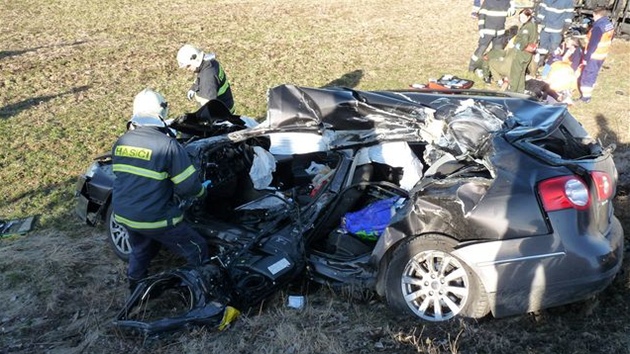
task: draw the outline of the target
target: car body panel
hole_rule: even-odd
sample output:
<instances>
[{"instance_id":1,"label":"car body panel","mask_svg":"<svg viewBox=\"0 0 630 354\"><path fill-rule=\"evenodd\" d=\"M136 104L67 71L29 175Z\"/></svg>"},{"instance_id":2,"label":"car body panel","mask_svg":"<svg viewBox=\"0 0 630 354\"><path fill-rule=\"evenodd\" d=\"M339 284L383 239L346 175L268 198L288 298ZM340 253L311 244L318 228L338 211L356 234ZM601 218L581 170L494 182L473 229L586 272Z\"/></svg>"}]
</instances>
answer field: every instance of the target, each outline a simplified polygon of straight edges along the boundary
<instances>
[{"instance_id":1,"label":"car body panel","mask_svg":"<svg viewBox=\"0 0 630 354\"><path fill-rule=\"evenodd\" d=\"M552 234L499 241L471 243L460 247L454 254L470 264L477 273L488 292L493 314L498 317L533 311L552 306L556 306L584 299L601 291L613 280L620 268L623 255L623 231L617 219L613 218L610 229L604 234L592 235L579 234L575 225L566 224L568 211L561 211L552 216L554 224L562 226Z\"/></svg>"},{"instance_id":2,"label":"car body panel","mask_svg":"<svg viewBox=\"0 0 630 354\"><path fill-rule=\"evenodd\" d=\"M467 90L429 91L412 90L390 91L361 91L344 88L312 88L284 85L270 89L267 119L250 129L224 111L211 112L209 106L175 120L171 127L194 136L182 142L205 179L214 181L207 200L186 213L188 221L221 250L232 249L223 260L242 299L251 291L263 297L304 269L312 280L340 285L359 285L385 294L385 273L394 252L407 241L426 235L441 235L457 242L453 255L469 266L487 291L492 313L499 317L577 301L598 292L608 285L621 266L623 232L613 213L612 202L593 197L585 210L567 209L548 212L544 208L538 188L541 181L562 176L580 176L592 196L597 196L597 183L591 175L595 170L606 174L613 189L618 176L612 158L613 148L604 148L594 141L563 105L545 105L521 95ZM339 231L344 214L365 206L371 200L397 195L402 199L385 230L373 244L351 241ZM81 175L77 184L77 214L92 225L105 216L114 176L107 159L96 162L96 173ZM396 168L364 159L366 148L393 142L406 142L424 163L424 175L411 190L402 189L397 183ZM252 146L276 152L276 168L269 190L254 190L247 176L254 157ZM331 174L321 188L311 185L313 176L304 172L311 162L332 168ZM241 280L255 274L265 290L249 288ZM223 205L231 218L213 220L216 205ZM284 199L282 208L262 207L268 199ZM270 268L289 275L279 280L269 273ZM300 138L313 139L302 145ZM296 253L282 247L305 251Z\"/></svg>"}]
</instances>

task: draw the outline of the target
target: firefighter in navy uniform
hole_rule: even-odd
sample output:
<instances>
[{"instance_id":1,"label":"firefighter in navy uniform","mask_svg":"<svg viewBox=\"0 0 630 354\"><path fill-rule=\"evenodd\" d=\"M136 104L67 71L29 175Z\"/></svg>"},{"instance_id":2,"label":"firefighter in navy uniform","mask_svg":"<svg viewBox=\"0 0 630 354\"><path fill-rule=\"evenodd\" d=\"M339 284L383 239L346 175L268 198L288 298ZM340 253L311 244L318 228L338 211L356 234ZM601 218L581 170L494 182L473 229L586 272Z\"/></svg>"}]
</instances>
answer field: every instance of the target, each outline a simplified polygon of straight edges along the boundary
<instances>
[{"instance_id":1,"label":"firefighter in navy uniform","mask_svg":"<svg viewBox=\"0 0 630 354\"><path fill-rule=\"evenodd\" d=\"M469 64L469 71L474 71L481 68L481 60L488 49L492 44L492 49L499 50L504 48L505 41L504 40L506 18L515 13L515 8L510 0L484 0L480 8L478 15L478 23L479 35L478 46L471 58Z\"/></svg>"},{"instance_id":2,"label":"firefighter in navy uniform","mask_svg":"<svg viewBox=\"0 0 630 354\"><path fill-rule=\"evenodd\" d=\"M186 44L180 48L177 54L177 59L179 67L193 71L197 74L195 80L187 94L188 99L197 101L201 106L213 99L217 99L224 103L231 113L234 113L234 101L229 81L225 72L221 64L217 61L214 53L205 53L198 48L189 44Z\"/></svg>"},{"instance_id":3,"label":"firefighter in navy uniform","mask_svg":"<svg viewBox=\"0 0 630 354\"><path fill-rule=\"evenodd\" d=\"M113 207L115 221L127 227L131 248L127 274L131 292L139 281L147 276L150 263L162 246L185 258L190 266L202 265L208 259L208 247L204 239L183 220L183 213L175 197L185 200L205 195L205 185L200 182L199 176L186 151L171 134L164 120L167 116L168 105L161 94L146 88L136 96L133 105L133 116L127 124L128 131L117 140L112 149L113 170L116 176L113 187Z\"/></svg>"},{"instance_id":4,"label":"firefighter in navy uniform","mask_svg":"<svg viewBox=\"0 0 630 354\"><path fill-rule=\"evenodd\" d=\"M547 59L560 45L562 41L564 32L570 27L574 16L574 4L573 0L544 0L539 3L536 17L542 28L540 34L538 51L539 57L536 63L538 67L543 66Z\"/></svg>"}]
</instances>

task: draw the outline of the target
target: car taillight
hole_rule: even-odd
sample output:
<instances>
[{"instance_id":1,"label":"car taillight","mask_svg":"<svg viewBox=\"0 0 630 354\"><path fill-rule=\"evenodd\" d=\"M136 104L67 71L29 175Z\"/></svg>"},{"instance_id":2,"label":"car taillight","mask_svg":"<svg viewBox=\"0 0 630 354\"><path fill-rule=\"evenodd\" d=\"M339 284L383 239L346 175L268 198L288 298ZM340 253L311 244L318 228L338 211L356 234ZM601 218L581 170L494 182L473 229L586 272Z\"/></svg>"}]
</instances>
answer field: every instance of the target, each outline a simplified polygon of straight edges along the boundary
<instances>
[{"instance_id":1,"label":"car taillight","mask_svg":"<svg viewBox=\"0 0 630 354\"><path fill-rule=\"evenodd\" d=\"M552 211L571 208L579 210L584 210L588 208L590 203L590 196L587 186L582 179L576 176L561 176L539 182L538 191L542 201L545 211Z\"/></svg>"},{"instance_id":2,"label":"car taillight","mask_svg":"<svg viewBox=\"0 0 630 354\"><path fill-rule=\"evenodd\" d=\"M599 201L607 200L611 198L613 193L613 185L611 177L607 173L598 171L593 171L591 175L595 184Z\"/></svg>"}]
</instances>

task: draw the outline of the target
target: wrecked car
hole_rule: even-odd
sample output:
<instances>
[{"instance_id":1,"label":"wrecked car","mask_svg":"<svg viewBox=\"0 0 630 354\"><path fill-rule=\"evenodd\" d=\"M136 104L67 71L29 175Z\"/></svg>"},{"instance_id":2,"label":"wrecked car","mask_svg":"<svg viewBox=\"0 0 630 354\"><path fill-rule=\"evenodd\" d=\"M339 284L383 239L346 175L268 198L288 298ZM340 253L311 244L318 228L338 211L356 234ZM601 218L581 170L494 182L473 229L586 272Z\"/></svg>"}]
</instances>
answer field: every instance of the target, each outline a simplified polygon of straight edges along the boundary
<instances>
[{"instance_id":1,"label":"wrecked car","mask_svg":"<svg viewBox=\"0 0 630 354\"><path fill-rule=\"evenodd\" d=\"M206 107L176 119L170 126L188 137L182 141L204 179L213 181L204 200L190 202L184 217L205 237L214 253L213 264L201 271L177 270L156 276L139 288L119 317L119 323L151 331L175 325L198 323L219 325L226 316L225 308L244 309L253 306L298 277L333 286L351 286L376 291L394 309L428 321L444 321L456 317L508 316L579 301L599 293L610 284L622 265L623 231L612 209L618 175L612 157L614 147L604 147L592 139L564 105L545 105L518 94L467 90L437 90L363 91L344 88L312 88L281 84L268 92L268 115L257 125L247 129L237 116L216 117ZM77 214L90 225L106 222L109 241L120 258L125 259L130 250L125 230L111 218L112 161L107 156L99 157L77 181ZM153 290L185 286L192 301L187 314L159 324L130 319L130 308L147 299ZM203 322L204 313L213 320Z\"/></svg>"}]
</instances>

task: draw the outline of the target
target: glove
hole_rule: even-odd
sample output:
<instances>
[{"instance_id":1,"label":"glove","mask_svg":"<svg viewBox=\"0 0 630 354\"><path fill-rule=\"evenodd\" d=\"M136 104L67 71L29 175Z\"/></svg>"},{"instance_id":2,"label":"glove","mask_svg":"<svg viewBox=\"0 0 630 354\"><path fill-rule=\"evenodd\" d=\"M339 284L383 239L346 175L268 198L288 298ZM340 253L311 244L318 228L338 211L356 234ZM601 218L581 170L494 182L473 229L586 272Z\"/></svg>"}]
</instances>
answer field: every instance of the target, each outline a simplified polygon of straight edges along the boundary
<instances>
[{"instance_id":1,"label":"glove","mask_svg":"<svg viewBox=\"0 0 630 354\"><path fill-rule=\"evenodd\" d=\"M507 17L511 17L515 15L516 13L516 8L512 6L508 9L507 15L509 16Z\"/></svg>"},{"instance_id":2,"label":"glove","mask_svg":"<svg viewBox=\"0 0 630 354\"><path fill-rule=\"evenodd\" d=\"M203 182L202 185L206 190L210 187L212 187L212 182L211 180L207 180Z\"/></svg>"},{"instance_id":3,"label":"glove","mask_svg":"<svg viewBox=\"0 0 630 354\"><path fill-rule=\"evenodd\" d=\"M193 90L189 90L187 94L187 95L188 100L193 100L193 99L195 95L195 91Z\"/></svg>"}]
</instances>

